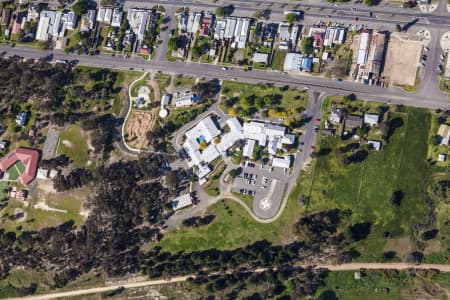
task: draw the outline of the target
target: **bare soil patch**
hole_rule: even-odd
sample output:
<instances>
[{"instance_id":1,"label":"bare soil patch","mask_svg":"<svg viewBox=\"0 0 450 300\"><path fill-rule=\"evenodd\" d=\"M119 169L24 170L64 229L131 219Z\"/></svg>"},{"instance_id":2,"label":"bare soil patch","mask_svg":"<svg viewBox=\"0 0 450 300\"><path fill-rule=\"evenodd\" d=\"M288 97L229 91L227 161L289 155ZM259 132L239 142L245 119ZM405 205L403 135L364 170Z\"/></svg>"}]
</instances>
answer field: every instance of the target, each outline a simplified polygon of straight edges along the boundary
<instances>
[{"instance_id":1,"label":"bare soil patch","mask_svg":"<svg viewBox=\"0 0 450 300\"><path fill-rule=\"evenodd\" d=\"M407 40L396 34L392 34L388 43L386 58L384 66L383 76L385 77L385 81L387 81L391 84L400 85L406 85L411 86L415 85L417 69L422 49L422 42L415 40Z\"/></svg>"},{"instance_id":2,"label":"bare soil patch","mask_svg":"<svg viewBox=\"0 0 450 300\"><path fill-rule=\"evenodd\" d=\"M150 111L137 111L133 110L130 114L125 129L126 138L126 142L131 146L135 148L142 149L148 146L148 142L146 136L147 131L152 130L155 120L155 115Z\"/></svg>"},{"instance_id":3,"label":"bare soil patch","mask_svg":"<svg viewBox=\"0 0 450 300\"><path fill-rule=\"evenodd\" d=\"M403 238L389 239L388 240L384 248L384 252L391 251L395 251L399 257L403 257L412 252L415 250L415 246L413 242L409 238L405 237L401 237Z\"/></svg>"}]
</instances>

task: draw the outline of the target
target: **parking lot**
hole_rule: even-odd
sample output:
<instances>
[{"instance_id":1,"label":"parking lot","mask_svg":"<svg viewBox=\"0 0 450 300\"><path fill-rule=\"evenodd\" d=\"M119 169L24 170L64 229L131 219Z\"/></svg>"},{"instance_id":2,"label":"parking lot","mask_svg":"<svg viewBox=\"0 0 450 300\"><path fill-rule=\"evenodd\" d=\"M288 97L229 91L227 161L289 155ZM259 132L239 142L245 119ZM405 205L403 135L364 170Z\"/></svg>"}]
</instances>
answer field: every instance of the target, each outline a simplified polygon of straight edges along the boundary
<instances>
[{"instance_id":1,"label":"parking lot","mask_svg":"<svg viewBox=\"0 0 450 300\"><path fill-rule=\"evenodd\" d=\"M269 218L275 215L279 208L283 194L284 186L285 188L287 174L284 169L280 168L272 167L265 165L250 163L246 163L242 166L242 171L234 181L232 191L239 194L253 196L253 206L252 208L256 215L262 218Z\"/></svg>"}]
</instances>

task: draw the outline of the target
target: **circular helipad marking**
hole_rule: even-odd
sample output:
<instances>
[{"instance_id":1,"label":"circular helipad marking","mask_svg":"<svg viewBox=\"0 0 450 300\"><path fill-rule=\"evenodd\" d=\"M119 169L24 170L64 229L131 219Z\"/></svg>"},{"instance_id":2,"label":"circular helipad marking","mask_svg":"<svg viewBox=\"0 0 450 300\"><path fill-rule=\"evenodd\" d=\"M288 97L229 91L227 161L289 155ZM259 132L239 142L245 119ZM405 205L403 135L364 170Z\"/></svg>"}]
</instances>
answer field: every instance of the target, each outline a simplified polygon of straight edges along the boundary
<instances>
[{"instance_id":1,"label":"circular helipad marking","mask_svg":"<svg viewBox=\"0 0 450 300\"><path fill-rule=\"evenodd\" d=\"M270 208L272 204L271 200L267 198L265 198L261 200L259 204L260 209L265 210L271 209Z\"/></svg>"}]
</instances>

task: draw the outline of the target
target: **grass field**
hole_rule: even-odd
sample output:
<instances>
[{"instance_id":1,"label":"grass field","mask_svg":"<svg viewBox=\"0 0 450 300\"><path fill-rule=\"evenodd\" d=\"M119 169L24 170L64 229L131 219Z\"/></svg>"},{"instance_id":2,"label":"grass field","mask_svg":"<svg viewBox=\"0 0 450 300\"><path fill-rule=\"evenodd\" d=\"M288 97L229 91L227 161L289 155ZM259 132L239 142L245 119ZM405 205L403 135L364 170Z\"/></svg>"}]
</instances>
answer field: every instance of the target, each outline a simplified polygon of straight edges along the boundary
<instances>
[{"instance_id":1,"label":"grass field","mask_svg":"<svg viewBox=\"0 0 450 300\"><path fill-rule=\"evenodd\" d=\"M231 249L242 246L261 240L266 239L270 241L280 242L287 237L285 234L290 222L288 218L292 211L287 211L280 220L272 224L260 224L250 218L246 211L238 204L230 200L225 201L221 201L208 209L207 214L212 214L216 215L216 219L209 225L198 228L183 227L177 231L173 231L165 235L160 244L164 250L173 252L182 250L189 251L201 250L213 248L218 249Z\"/></svg>"},{"instance_id":2,"label":"grass field","mask_svg":"<svg viewBox=\"0 0 450 300\"><path fill-rule=\"evenodd\" d=\"M354 163L343 169L333 151L343 143L338 138L330 137L322 139L321 149L332 149L331 154L319 157L315 165L314 177L302 182L303 188L310 200L308 208L308 212L323 210L332 208L349 209L353 210L350 223L370 222L371 226L370 234L366 239L351 245L356 247L363 254L359 259L363 261L374 261L381 260L384 247L388 239L383 237L383 233L388 232L393 239L406 236L411 237L413 225L427 222L427 208L422 190L422 182L435 171L426 162L428 133L431 124L431 115L428 111L411 108L406 108L404 113L393 113L390 118L401 118L405 124L401 127L396 129L389 143L379 152L371 151L367 159L360 163ZM400 191L404 194L399 206L394 205L391 200L392 194L396 191Z\"/></svg>"},{"instance_id":3,"label":"grass field","mask_svg":"<svg viewBox=\"0 0 450 300\"><path fill-rule=\"evenodd\" d=\"M308 97L307 93L301 90L291 88L287 89L281 87L265 85L257 85L232 81L224 81L222 87L222 95L232 101L238 112L241 112L258 106L258 98L263 100L263 104L269 99L269 105L264 104L268 108L279 111L302 110L306 108ZM221 103L221 107L226 113L230 107L230 106L225 105L224 100ZM247 103L242 99L254 99L254 103Z\"/></svg>"},{"instance_id":4,"label":"grass field","mask_svg":"<svg viewBox=\"0 0 450 300\"><path fill-rule=\"evenodd\" d=\"M171 80L171 75L162 73L158 73L156 74L155 74L154 78L158 84L161 93L167 92L167 88L169 87Z\"/></svg>"},{"instance_id":5,"label":"grass field","mask_svg":"<svg viewBox=\"0 0 450 300\"><path fill-rule=\"evenodd\" d=\"M190 88L195 84L196 78L184 76L175 76L174 79L174 83L173 83L175 88Z\"/></svg>"},{"instance_id":6,"label":"grass field","mask_svg":"<svg viewBox=\"0 0 450 300\"><path fill-rule=\"evenodd\" d=\"M89 159L88 148L86 140L82 133L82 129L77 125L72 125L60 134L60 139L57 151L59 155L64 154L68 156L73 162L74 167L86 167L87 163Z\"/></svg>"}]
</instances>

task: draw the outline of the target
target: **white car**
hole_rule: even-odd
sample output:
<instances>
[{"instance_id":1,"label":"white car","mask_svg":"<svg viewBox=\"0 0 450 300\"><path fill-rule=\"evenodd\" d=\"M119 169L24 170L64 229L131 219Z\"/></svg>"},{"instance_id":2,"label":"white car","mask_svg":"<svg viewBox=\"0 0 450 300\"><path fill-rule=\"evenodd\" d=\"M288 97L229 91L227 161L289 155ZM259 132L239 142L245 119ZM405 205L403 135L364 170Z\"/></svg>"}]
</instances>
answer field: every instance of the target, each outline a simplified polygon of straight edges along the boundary
<instances>
[{"instance_id":1,"label":"white car","mask_svg":"<svg viewBox=\"0 0 450 300\"><path fill-rule=\"evenodd\" d=\"M227 69L228 71L228 67L222 67L222 70L226 71Z\"/></svg>"}]
</instances>

